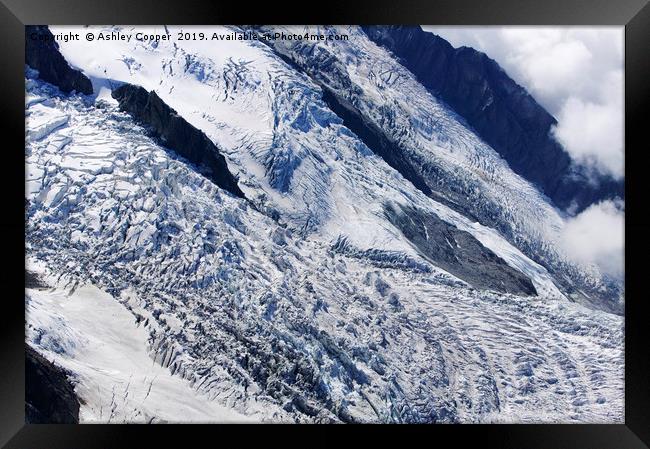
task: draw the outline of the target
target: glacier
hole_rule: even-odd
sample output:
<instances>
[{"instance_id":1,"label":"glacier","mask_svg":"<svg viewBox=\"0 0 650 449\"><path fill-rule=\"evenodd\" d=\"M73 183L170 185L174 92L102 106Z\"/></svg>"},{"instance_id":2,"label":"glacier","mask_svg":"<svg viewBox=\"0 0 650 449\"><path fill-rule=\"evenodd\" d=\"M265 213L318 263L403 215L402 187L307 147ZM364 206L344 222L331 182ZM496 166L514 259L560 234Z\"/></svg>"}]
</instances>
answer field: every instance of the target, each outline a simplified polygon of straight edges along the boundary
<instances>
[{"instance_id":1,"label":"glacier","mask_svg":"<svg viewBox=\"0 0 650 449\"><path fill-rule=\"evenodd\" d=\"M342 27L351 40L334 42L184 41L103 43L101 53L84 41L59 43L62 56L92 81L93 95L63 92L26 67L26 265L47 287L26 288L27 342L68 371L81 402L81 422L624 422L623 285L595 268L574 263L554 242L567 216L478 137L464 120L428 92L390 52L371 41L359 27ZM188 160L139 117L131 116L114 92L129 83L152 93L172 111L212 141L244 195L234 195L214 182L197 160ZM173 27L151 27L150 33L174 31ZM108 33L120 27L99 27Z\"/></svg>"}]
</instances>

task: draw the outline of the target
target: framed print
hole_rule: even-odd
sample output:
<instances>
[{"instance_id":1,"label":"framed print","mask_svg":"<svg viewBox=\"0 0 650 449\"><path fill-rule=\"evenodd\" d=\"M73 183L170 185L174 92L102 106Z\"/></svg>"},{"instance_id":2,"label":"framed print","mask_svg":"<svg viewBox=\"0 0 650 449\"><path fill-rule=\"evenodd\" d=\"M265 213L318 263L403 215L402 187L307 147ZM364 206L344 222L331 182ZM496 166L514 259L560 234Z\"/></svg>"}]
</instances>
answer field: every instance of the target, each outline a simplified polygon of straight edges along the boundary
<instances>
[{"instance_id":1,"label":"framed print","mask_svg":"<svg viewBox=\"0 0 650 449\"><path fill-rule=\"evenodd\" d=\"M326 431L335 444L347 432L451 438L496 447L646 447L650 437L646 406L648 398L644 279L647 222L643 200L644 115L648 99L648 4L629 0L615 6L604 2L433 2L321 5L319 13L225 4L157 2L4 2L2 34L6 66L2 72L6 134L19 142L7 147L5 230L8 262L19 257L25 264L8 263L6 284L23 291L6 295L1 443L9 447L123 447L137 440L180 438L185 443L262 423L261 433Z\"/></svg>"}]
</instances>

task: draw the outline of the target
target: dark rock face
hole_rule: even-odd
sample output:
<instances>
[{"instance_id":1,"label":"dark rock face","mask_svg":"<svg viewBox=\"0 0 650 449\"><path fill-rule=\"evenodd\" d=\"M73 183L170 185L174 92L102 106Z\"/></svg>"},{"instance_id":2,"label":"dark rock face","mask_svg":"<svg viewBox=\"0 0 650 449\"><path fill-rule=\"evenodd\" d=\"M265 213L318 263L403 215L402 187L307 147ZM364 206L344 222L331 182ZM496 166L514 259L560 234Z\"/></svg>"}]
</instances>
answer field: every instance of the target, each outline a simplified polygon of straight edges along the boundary
<instances>
[{"instance_id":1,"label":"dark rock face","mask_svg":"<svg viewBox=\"0 0 650 449\"><path fill-rule=\"evenodd\" d=\"M74 424L79 422L79 410L80 404L73 387L67 377L66 373L59 367L50 362L30 347L26 346L25 358L26 392L25 412L27 423L42 424Z\"/></svg>"},{"instance_id":2,"label":"dark rock face","mask_svg":"<svg viewBox=\"0 0 650 449\"><path fill-rule=\"evenodd\" d=\"M62 91L66 93L76 91L85 94L93 94L93 88L89 79L78 70L71 68L59 51L58 46L47 26L25 26L25 58L26 64L39 72L39 77L43 80L56 86Z\"/></svg>"},{"instance_id":3,"label":"dark rock face","mask_svg":"<svg viewBox=\"0 0 650 449\"><path fill-rule=\"evenodd\" d=\"M36 289L43 290L48 288L48 285L40 278L38 274L27 270L25 272L25 288Z\"/></svg>"},{"instance_id":4,"label":"dark rock face","mask_svg":"<svg viewBox=\"0 0 650 449\"><path fill-rule=\"evenodd\" d=\"M367 26L362 29L374 42L392 51L400 60L432 94L444 101L470 124L482 139L496 150L509 164L514 171L536 185L561 208L576 207L580 210L597 201L605 198L624 197L623 180L618 181L609 176L589 174L587 170L573 164L569 155L551 135L551 129L557 122L551 115L505 73L497 63L486 55L468 47L454 48L445 40L416 26Z\"/></svg>"},{"instance_id":5,"label":"dark rock face","mask_svg":"<svg viewBox=\"0 0 650 449\"><path fill-rule=\"evenodd\" d=\"M445 222L435 215L427 212L410 207L398 211L392 205L384 205L384 212L389 221L399 229L402 233L421 253L426 259L476 288L521 295L537 295L536 290L530 279L520 272L511 267L503 260L483 245L469 233L458 229L454 226Z\"/></svg>"},{"instance_id":6,"label":"dark rock face","mask_svg":"<svg viewBox=\"0 0 650 449\"><path fill-rule=\"evenodd\" d=\"M399 172L417 188L428 196L433 194L426 182L418 172L407 159L402 156L404 150L398 149L399 145L388 138L384 132L371 122L363 117L354 106L348 103L345 99L338 97L326 86L321 83L321 88L323 92L323 99L331 110L339 117L343 119L344 125L357 135L372 151L383 159L386 163Z\"/></svg>"},{"instance_id":7,"label":"dark rock face","mask_svg":"<svg viewBox=\"0 0 650 449\"><path fill-rule=\"evenodd\" d=\"M387 164L396 170L419 190L428 196L446 205L456 211L478 221L478 219L470 207L464 205L466 195L461 191L455 191L438 182L445 174L436 172L437 168L422 161L417 161L415 156L400 144L389 137L386 133L365 117L348 101L335 93L324 84L319 84L323 92L323 99L332 111L343 120L343 124L362 140L371 151L382 158ZM436 190L432 190L431 186L435 186Z\"/></svg>"},{"instance_id":8,"label":"dark rock face","mask_svg":"<svg viewBox=\"0 0 650 449\"><path fill-rule=\"evenodd\" d=\"M154 91L148 92L143 87L125 84L112 91L112 95L119 103L120 109L128 113L153 131L163 144L191 162L208 170L207 177L219 186L244 199L244 195L238 186L237 180L229 170L225 159L219 150L205 134L191 125L160 99Z\"/></svg>"}]
</instances>

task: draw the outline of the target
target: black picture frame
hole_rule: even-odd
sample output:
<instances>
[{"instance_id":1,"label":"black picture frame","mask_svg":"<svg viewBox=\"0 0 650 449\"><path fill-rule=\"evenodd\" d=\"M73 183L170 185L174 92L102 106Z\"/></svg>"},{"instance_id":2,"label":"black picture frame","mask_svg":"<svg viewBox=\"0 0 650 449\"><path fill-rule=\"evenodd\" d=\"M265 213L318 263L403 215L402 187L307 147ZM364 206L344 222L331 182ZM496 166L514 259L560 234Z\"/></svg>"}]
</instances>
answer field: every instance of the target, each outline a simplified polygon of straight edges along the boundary
<instances>
[{"instance_id":1,"label":"black picture frame","mask_svg":"<svg viewBox=\"0 0 650 449\"><path fill-rule=\"evenodd\" d=\"M228 1L211 2L160 0L120 0L100 1L78 0L0 0L0 44L2 59L0 92L4 142L2 176L4 209L0 215L0 234L3 238L4 267L0 272L3 278L2 325L0 329L0 445L10 448L130 447L138 441L147 441L146 447L181 439L184 447L194 447L204 440L225 444L225 433L243 440L256 435L270 440L279 429L287 433L315 433L313 439L292 441L314 444L339 444L343 433L362 433L377 438L417 434L431 444L452 437L456 446L472 441L484 447L519 448L647 448L650 443L649 385L650 359L646 343L650 341L645 302L647 298L644 286L650 224L644 202L644 152L647 148L646 113L650 108L650 5L647 0L531 0L359 1L330 0L308 6L303 2L269 2L256 4ZM24 303L22 299L24 267L24 163L22 148L24 144L24 26L36 24L128 24L229 24L233 23L296 24L308 23L365 24L413 23L441 25L625 25L626 240L625 387L625 425L507 425L387 426L266 426L257 431L242 433L243 428L218 425L162 426L116 425L27 425L24 421Z\"/></svg>"}]
</instances>

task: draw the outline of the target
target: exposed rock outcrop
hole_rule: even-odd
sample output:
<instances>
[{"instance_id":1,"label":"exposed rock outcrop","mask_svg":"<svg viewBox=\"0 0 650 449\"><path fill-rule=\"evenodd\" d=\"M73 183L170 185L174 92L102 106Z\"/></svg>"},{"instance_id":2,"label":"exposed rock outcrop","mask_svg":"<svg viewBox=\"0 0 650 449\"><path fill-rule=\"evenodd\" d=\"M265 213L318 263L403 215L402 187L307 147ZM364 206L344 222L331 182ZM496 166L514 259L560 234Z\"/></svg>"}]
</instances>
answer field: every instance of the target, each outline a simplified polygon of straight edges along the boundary
<instances>
[{"instance_id":1,"label":"exposed rock outcrop","mask_svg":"<svg viewBox=\"0 0 650 449\"><path fill-rule=\"evenodd\" d=\"M48 288L48 286L41 278L37 273L27 270L25 272L25 288L36 289L43 290Z\"/></svg>"},{"instance_id":2,"label":"exposed rock outcrop","mask_svg":"<svg viewBox=\"0 0 650 449\"><path fill-rule=\"evenodd\" d=\"M370 121L366 119L358 112L354 106L350 104L344 99L339 97L326 86L321 83L321 88L323 91L323 99L327 104L343 121L346 127L353 131L372 151L383 159L386 163L399 172L417 188L424 193L431 196L432 192L426 182L410 162L407 158L403 157L404 150L400 149L398 144L387 137L385 133Z\"/></svg>"},{"instance_id":3,"label":"exposed rock outcrop","mask_svg":"<svg viewBox=\"0 0 650 449\"><path fill-rule=\"evenodd\" d=\"M39 77L43 80L56 86L63 92L68 93L75 91L85 94L92 94L93 90L92 83L81 71L71 68L60 52L57 44L47 26L30 26L25 26L25 60L27 65L39 72Z\"/></svg>"},{"instance_id":4,"label":"exposed rock outcrop","mask_svg":"<svg viewBox=\"0 0 650 449\"><path fill-rule=\"evenodd\" d=\"M495 149L509 164L514 171L536 185L561 208L577 207L580 211L594 202L607 198L624 197L624 185L622 180L615 180L611 176L586 173L587 169L574 165L570 156L551 134L551 128L558 123L528 92L509 77L496 62L483 53L468 47L455 48L442 38L424 31L419 26L367 26L362 29L373 41L394 53L401 61L433 95L443 100L472 126L481 138Z\"/></svg>"},{"instance_id":5,"label":"exposed rock outcrop","mask_svg":"<svg viewBox=\"0 0 650 449\"><path fill-rule=\"evenodd\" d=\"M385 215L420 252L426 259L476 288L523 295L537 295L536 289L529 278L509 265L502 259L485 247L471 234L445 222L435 215L412 207L404 207L399 210L388 204L384 208Z\"/></svg>"},{"instance_id":6,"label":"exposed rock outcrop","mask_svg":"<svg viewBox=\"0 0 650 449\"><path fill-rule=\"evenodd\" d=\"M128 113L153 131L154 135L161 140L164 145L172 149L179 155L202 168L207 170L206 176L219 186L244 199L244 195L238 186L236 177L230 172L225 159L219 150L205 134L190 124L165 103L154 91L148 92L142 87L129 84L124 84L113 90L112 95L119 103L120 109Z\"/></svg>"},{"instance_id":7,"label":"exposed rock outcrop","mask_svg":"<svg viewBox=\"0 0 650 449\"><path fill-rule=\"evenodd\" d=\"M25 414L27 423L44 424L74 424L79 422L79 411L80 403L64 370L49 361L29 346L26 346L25 359Z\"/></svg>"}]
</instances>

